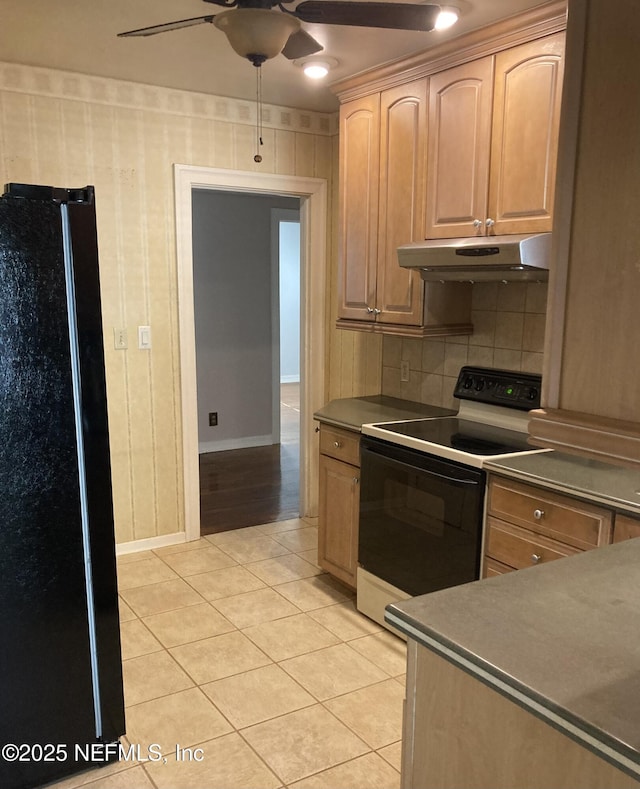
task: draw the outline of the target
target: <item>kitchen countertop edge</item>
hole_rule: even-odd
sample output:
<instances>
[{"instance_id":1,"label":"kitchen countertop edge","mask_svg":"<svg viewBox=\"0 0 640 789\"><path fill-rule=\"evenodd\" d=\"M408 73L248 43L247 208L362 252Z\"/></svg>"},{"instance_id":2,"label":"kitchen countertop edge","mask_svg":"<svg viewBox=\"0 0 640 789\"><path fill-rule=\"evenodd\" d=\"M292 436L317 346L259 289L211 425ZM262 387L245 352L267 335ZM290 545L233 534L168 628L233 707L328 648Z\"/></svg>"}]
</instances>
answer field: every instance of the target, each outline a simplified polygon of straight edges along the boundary
<instances>
[{"instance_id":1,"label":"kitchen countertop edge","mask_svg":"<svg viewBox=\"0 0 640 789\"><path fill-rule=\"evenodd\" d=\"M526 456L526 462L533 466L529 469L516 468L509 462L514 459L488 461L483 465L486 471L523 482L537 485L542 488L581 499L585 501L609 507L636 517L640 516L640 505L622 497L607 493L601 490L596 492L584 486L551 478L547 475L536 470L536 461L534 453ZM555 450L544 454L551 456L559 454ZM524 454L515 459L520 462L524 462ZM580 459L576 457L575 462L579 463Z\"/></svg>"},{"instance_id":2,"label":"kitchen countertop edge","mask_svg":"<svg viewBox=\"0 0 640 789\"><path fill-rule=\"evenodd\" d=\"M402 611L393 603L385 608L385 621L421 645L434 652L561 732L633 778L640 779L640 754L630 747L551 700L474 653L451 641L427 625Z\"/></svg>"}]
</instances>

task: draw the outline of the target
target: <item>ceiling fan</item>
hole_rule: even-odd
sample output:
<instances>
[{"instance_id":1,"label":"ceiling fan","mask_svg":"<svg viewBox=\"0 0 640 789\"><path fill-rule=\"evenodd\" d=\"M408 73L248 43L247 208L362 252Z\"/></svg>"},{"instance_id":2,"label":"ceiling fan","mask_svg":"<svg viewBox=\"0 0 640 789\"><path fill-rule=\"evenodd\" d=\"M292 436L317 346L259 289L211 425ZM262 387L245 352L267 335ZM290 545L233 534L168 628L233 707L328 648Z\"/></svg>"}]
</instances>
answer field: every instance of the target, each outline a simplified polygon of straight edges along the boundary
<instances>
[{"instance_id":1,"label":"ceiling fan","mask_svg":"<svg viewBox=\"0 0 640 789\"><path fill-rule=\"evenodd\" d=\"M234 51L257 67L267 60L281 53L292 61L323 50L323 46L302 28L301 22L320 24L341 25L405 30L428 31L433 29L440 9L439 5L386 2L368 2L356 0L305 0L290 10L284 6L292 4L293 0L203 0L228 9L220 13L175 21L120 33L118 37L147 36L196 25L210 23L225 33Z\"/></svg>"}]
</instances>

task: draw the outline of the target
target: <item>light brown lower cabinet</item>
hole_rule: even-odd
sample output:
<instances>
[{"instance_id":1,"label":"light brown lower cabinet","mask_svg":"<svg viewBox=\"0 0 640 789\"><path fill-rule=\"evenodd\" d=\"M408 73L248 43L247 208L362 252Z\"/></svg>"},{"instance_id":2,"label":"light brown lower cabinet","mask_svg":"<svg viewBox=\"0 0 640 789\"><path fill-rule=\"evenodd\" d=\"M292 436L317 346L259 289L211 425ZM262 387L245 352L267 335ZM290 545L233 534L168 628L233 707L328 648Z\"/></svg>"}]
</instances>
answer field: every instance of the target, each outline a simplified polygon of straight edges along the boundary
<instances>
[{"instance_id":1,"label":"light brown lower cabinet","mask_svg":"<svg viewBox=\"0 0 640 789\"><path fill-rule=\"evenodd\" d=\"M594 505L533 485L505 478L493 474L489 476L483 571L484 579L510 571L538 565L610 543L614 513L606 508Z\"/></svg>"},{"instance_id":2,"label":"light brown lower cabinet","mask_svg":"<svg viewBox=\"0 0 640 789\"><path fill-rule=\"evenodd\" d=\"M318 563L320 567L350 587L355 588L357 565L360 479L359 456L359 433L321 425L320 433L319 484Z\"/></svg>"},{"instance_id":3,"label":"light brown lower cabinet","mask_svg":"<svg viewBox=\"0 0 640 789\"><path fill-rule=\"evenodd\" d=\"M637 789L638 782L512 701L430 650L410 639L408 655L407 692L403 725L402 773L401 789L538 789L545 787L559 789Z\"/></svg>"}]
</instances>

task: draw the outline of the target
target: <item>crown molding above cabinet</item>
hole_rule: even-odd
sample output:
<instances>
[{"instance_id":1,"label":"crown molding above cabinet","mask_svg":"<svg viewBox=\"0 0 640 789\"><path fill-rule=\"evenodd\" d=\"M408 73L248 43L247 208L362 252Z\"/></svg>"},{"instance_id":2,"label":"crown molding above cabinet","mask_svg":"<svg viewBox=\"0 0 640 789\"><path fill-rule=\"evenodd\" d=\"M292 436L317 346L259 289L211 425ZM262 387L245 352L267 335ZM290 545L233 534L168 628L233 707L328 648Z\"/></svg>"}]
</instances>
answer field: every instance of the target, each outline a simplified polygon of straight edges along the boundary
<instances>
[{"instance_id":1,"label":"crown molding above cabinet","mask_svg":"<svg viewBox=\"0 0 640 789\"><path fill-rule=\"evenodd\" d=\"M484 57L535 39L565 30L567 21L567 0L560 0L537 7L487 26L462 35L410 57L396 60L333 83L329 86L342 103L437 73L446 69Z\"/></svg>"}]
</instances>

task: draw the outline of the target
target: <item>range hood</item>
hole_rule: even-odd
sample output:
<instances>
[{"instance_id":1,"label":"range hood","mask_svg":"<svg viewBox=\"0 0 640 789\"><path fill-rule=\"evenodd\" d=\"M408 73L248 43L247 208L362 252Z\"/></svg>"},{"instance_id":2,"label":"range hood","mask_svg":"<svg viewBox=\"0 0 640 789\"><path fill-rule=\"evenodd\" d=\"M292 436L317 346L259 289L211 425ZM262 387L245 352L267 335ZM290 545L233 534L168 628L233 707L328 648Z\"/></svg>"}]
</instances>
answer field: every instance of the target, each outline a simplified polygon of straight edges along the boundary
<instances>
[{"instance_id":1,"label":"range hood","mask_svg":"<svg viewBox=\"0 0 640 789\"><path fill-rule=\"evenodd\" d=\"M400 267L419 269L423 280L439 282L450 281L475 282L498 281L547 281L551 244L551 232L532 235L508 235L452 239L429 240L403 245L397 250Z\"/></svg>"}]
</instances>

